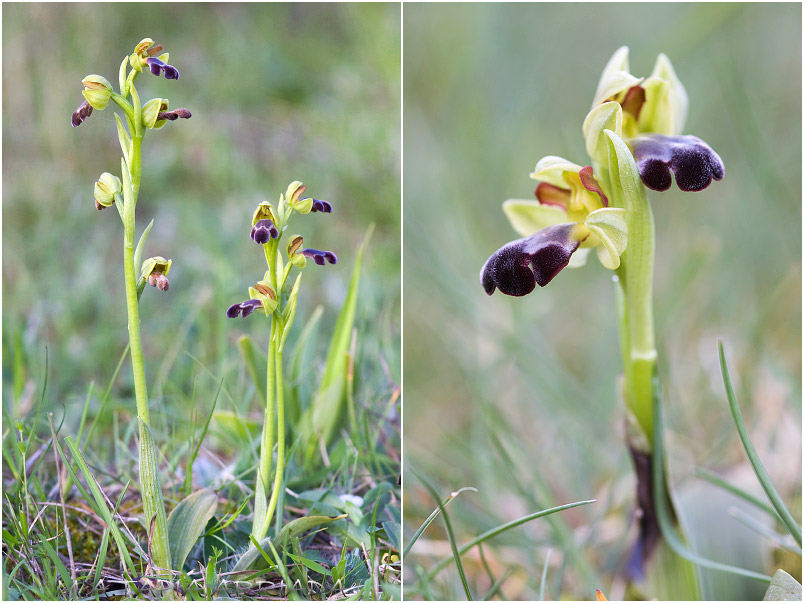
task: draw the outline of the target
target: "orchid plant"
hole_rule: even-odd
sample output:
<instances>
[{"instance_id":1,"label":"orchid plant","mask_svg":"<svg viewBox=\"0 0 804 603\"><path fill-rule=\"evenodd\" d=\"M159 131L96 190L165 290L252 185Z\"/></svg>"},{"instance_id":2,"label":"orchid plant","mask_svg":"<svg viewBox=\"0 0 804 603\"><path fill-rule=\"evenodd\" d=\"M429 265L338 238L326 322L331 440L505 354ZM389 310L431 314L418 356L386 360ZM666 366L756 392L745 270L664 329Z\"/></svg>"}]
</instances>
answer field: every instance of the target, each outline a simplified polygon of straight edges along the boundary
<instances>
[{"instance_id":1,"label":"orchid plant","mask_svg":"<svg viewBox=\"0 0 804 603\"><path fill-rule=\"evenodd\" d=\"M268 200L259 204L252 216L251 239L263 248L268 269L261 280L248 289L249 299L229 307L226 313L228 318L246 317L255 312L271 320L271 330L267 356L266 379L266 395L259 464L256 479L254 512L251 536L258 542L264 538L271 523L283 486L286 453L283 366L283 351L291 327L294 321L302 272L298 274L292 285L288 279L292 268L304 269L309 258L319 266L337 263L337 256L332 252L303 247L303 238L299 235L290 235L287 239L284 260L280 244L293 214L332 213L332 206L329 202L302 196L308 187L295 180L280 197L276 209ZM274 444L278 449L273 485L269 486Z\"/></svg>"},{"instance_id":2,"label":"orchid plant","mask_svg":"<svg viewBox=\"0 0 804 603\"><path fill-rule=\"evenodd\" d=\"M654 444L653 398L658 397L657 357L652 310L652 289L655 241L654 222L646 190L664 191L671 187L671 171L681 191L699 191L725 176L725 168L720 156L699 137L682 135L689 99L668 58L661 53L649 78L637 77L629 72L628 47L617 49L604 69L591 108L582 125L589 165L580 165L555 155L542 158L530 175L537 183L534 200L507 199L502 208L514 229L524 237L508 243L492 254L481 270L480 281L489 296L498 289L506 295L523 296L550 282L565 266L582 266L593 248L602 266L614 272L619 310L619 332L624 375L622 393L626 407L628 444L637 473L637 503L640 509L640 534L629 568L632 577L641 577L643 565L662 537L654 510L651 456Z\"/></svg>"},{"instance_id":3,"label":"orchid plant","mask_svg":"<svg viewBox=\"0 0 804 603\"><path fill-rule=\"evenodd\" d=\"M143 104L135 85L138 76L146 72L172 80L179 80L179 71L168 63L169 55L149 37L135 46L134 52L123 59L119 71L119 91L115 91L109 81L102 76L93 74L83 78L83 102L71 116L72 127L80 126L95 110L103 111L112 100L122 111L123 117L115 113L118 137L122 152L121 165L121 178L109 172L104 172L94 186L95 207L100 211L114 204L122 221L124 242L123 255L125 290L129 337L139 431L139 475L146 524L149 528L151 563L160 569L171 569L171 560L166 517L157 468L157 450L151 433L144 361L140 333L139 302L146 283L164 292L169 289L168 275L172 261L159 256L149 258L143 262L138 276L136 268L140 263L145 242L154 221L146 227L135 246L135 211L142 178L142 143L147 132L162 128L168 121L191 118L191 112L185 108L170 110L168 99L154 98Z\"/></svg>"}]
</instances>

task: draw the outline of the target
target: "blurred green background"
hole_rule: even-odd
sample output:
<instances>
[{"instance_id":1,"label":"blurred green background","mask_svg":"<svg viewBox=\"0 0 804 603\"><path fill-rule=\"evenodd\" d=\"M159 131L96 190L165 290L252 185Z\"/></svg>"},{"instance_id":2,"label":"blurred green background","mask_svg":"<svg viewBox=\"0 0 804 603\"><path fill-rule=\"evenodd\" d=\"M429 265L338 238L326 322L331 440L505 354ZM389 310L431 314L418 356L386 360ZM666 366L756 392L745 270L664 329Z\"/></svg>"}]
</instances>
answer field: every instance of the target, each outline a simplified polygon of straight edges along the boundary
<instances>
[{"instance_id":1,"label":"blurred green background","mask_svg":"<svg viewBox=\"0 0 804 603\"><path fill-rule=\"evenodd\" d=\"M358 404L384 404L400 377L400 7L376 4L35 4L3 5L3 401L10 418L22 417L39 400L45 372L45 347L49 363L46 408L66 413L66 433L74 433L90 381L103 391L127 342L122 270L122 227L115 210L95 211L92 186L102 171L119 172L120 153L111 106L74 129L69 116L82 101L82 78L91 72L103 75L116 85L120 62L144 36L163 44L182 77L174 82L144 74L136 81L141 98L167 97L172 108L189 107L193 116L147 134L143 148L143 181L137 209L139 232L155 220L143 257L161 255L173 259L168 294L148 288L141 303L143 341L153 416L159 427L169 431L189 422L188 401L193 391L207 412L220 378L227 377L218 409L249 411L245 375L234 341L247 332L265 349L269 330L268 321L225 319L227 306L246 299L248 289L265 271L264 257L248 237L253 209L265 198L275 203L292 180L304 180L310 194L334 204L332 215L313 214L292 222L308 246L335 251L339 258L337 266L307 268L290 346L317 304L324 305L317 350L307 374L312 392L318 382L329 336L346 292L357 248L371 223L377 224L364 261L356 321L358 331ZM133 412L130 366L126 362L116 384L114 409Z\"/></svg>"},{"instance_id":2,"label":"blurred green background","mask_svg":"<svg viewBox=\"0 0 804 603\"><path fill-rule=\"evenodd\" d=\"M620 569L634 537L632 472L624 441L623 410L615 389L620 366L612 276L592 257L585 268L563 271L549 286L523 298L485 295L477 275L489 254L516 237L499 207L506 198L533 198L534 182L527 176L541 156L559 155L586 166L582 129L603 65L620 45L630 45L631 72L647 77L659 52L667 53L688 92L691 104L685 132L705 139L726 162L726 179L695 195L674 190L650 194L656 221L655 315L672 476L680 496L702 484L690 476L694 465L703 465L748 488L757 488L729 415L717 359L716 338L723 338L749 430L772 478L798 516L801 502L801 7L797 4L413 4L404 9L404 369L405 541L435 507L414 471L435 482L442 497L462 486L477 486L479 493L465 493L448 507L459 542L464 543L484 530L552 505L595 497L600 502L561 515L561 520L533 522L497 538L484 552L494 577L513 569L502 589L503 598L535 599L547 550L553 548L546 591L549 597L593 599L595 587L614 598L623 594ZM454 565L426 589L414 588L417 569L451 554L439 519L406 557L406 586L410 597L464 598ZM745 529L719 506L703 540L722 541L739 556L740 547L727 538ZM480 595L491 586L475 552L466 556L471 583ZM765 572L783 562L756 550ZM720 561L741 562L719 550ZM788 571L800 574L800 557Z\"/></svg>"}]
</instances>

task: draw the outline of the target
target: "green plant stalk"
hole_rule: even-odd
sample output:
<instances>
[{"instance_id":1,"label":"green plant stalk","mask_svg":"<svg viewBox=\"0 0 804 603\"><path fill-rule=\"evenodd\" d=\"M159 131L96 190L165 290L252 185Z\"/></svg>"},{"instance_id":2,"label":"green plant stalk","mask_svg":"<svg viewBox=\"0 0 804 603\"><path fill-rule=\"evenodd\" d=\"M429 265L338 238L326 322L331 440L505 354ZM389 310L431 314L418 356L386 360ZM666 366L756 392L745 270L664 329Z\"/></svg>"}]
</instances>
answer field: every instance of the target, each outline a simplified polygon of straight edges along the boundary
<instances>
[{"instance_id":1,"label":"green plant stalk","mask_svg":"<svg viewBox=\"0 0 804 603\"><path fill-rule=\"evenodd\" d=\"M652 389L657 357L655 342L652 305L653 269L655 250L655 230L652 212L646 196L645 187L639 179L632 155L620 138L616 141L611 139L609 149L609 164L605 179L609 180L613 207L626 208L626 220L628 228L628 246L621 258L621 264L617 271L620 342L625 372L625 404L639 428L638 433L629 433L631 443L645 453L651 452L653 437L652 402ZM630 162L629 169L621 170L620 166L625 162Z\"/></svg>"},{"instance_id":2,"label":"green plant stalk","mask_svg":"<svg viewBox=\"0 0 804 603\"><path fill-rule=\"evenodd\" d=\"M285 441L283 379L282 367L283 361L283 352L280 346L283 336L285 326L278 317L278 310L271 315L271 331L267 356L266 379L266 403L261 444L260 471L264 490L261 494L268 500L268 483L271 470L274 442L275 438L277 445L277 463L273 486L265 515L259 518L256 513L253 522L252 534L258 542L265 537L274 514L282 486L285 460ZM272 289L281 296L277 262L278 240L272 240L263 246L269 269ZM274 416L276 416L276 433L274 429Z\"/></svg>"},{"instance_id":3,"label":"green plant stalk","mask_svg":"<svg viewBox=\"0 0 804 603\"><path fill-rule=\"evenodd\" d=\"M273 514L276 509L278 499L283 486L282 482L285 468L285 432L283 382L282 370L283 356L283 349L277 345L277 349L275 354L276 362L276 380L277 434L277 461L274 482L270 501L269 502L266 521L266 526L270 524ZM281 526L281 519L277 516L277 533Z\"/></svg>"},{"instance_id":4,"label":"green plant stalk","mask_svg":"<svg viewBox=\"0 0 804 603\"><path fill-rule=\"evenodd\" d=\"M133 105L131 113L120 103L126 112L131 132L131 148L128 162L124 162L123 179L124 206L122 215L124 230L124 274L130 351L133 373L137 415L140 420L140 440L144 439L144 427L150 427L147 387L140 331L139 304L137 289L138 280L135 263L135 211L142 173L142 142L144 133L140 100L132 80L130 89ZM165 513L158 473L147 469L140 454L139 474L144 503L144 510L147 526L155 515L153 539L160 544L151 547L154 562L158 567L170 569L169 544ZM122 149L125 157L128 153L128 149Z\"/></svg>"},{"instance_id":5,"label":"green plant stalk","mask_svg":"<svg viewBox=\"0 0 804 603\"><path fill-rule=\"evenodd\" d=\"M142 137L141 133L132 135L132 154L129 177L127 178L129 185L124 187L124 210L123 214L124 232L124 270L126 301L131 357L138 417L146 424L150 424L149 419L147 388L140 332L137 290L137 276L134 261L135 237L135 212L136 198L139 187L139 181L141 177L141 151Z\"/></svg>"}]
</instances>

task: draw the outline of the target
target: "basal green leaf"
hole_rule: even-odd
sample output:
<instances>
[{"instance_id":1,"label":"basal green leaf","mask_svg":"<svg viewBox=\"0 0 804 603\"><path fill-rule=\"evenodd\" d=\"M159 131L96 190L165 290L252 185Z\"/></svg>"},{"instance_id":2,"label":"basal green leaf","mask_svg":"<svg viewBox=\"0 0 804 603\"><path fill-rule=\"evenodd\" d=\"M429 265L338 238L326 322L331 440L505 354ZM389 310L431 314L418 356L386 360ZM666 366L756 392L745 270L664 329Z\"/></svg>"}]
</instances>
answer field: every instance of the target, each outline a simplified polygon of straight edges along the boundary
<instances>
[{"instance_id":1,"label":"basal green leaf","mask_svg":"<svg viewBox=\"0 0 804 603\"><path fill-rule=\"evenodd\" d=\"M158 473L158 455L157 450L150 427L139 419L140 452L139 456L140 462L139 469L141 493L143 501L143 511L146 528L150 528L151 522L155 517L155 521L150 548L153 563L161 568L172 569L170 549L167 528L167 522Z\"/></svg>"},{"instance_id":2,"label":"basal green leaf","mask_svg":"<svg viewBox=\"0 0 804 603\"><path fill-rule=\"evenodd\" d=\"M172 567L180 570L183 566L187 556L196 542L203 532L209 520L215 512L217 505L217 496L215 492L209 489L202 489L185 498L178 506L173 509L167 520L168 534Z\"/></svg>"}]
</instances>

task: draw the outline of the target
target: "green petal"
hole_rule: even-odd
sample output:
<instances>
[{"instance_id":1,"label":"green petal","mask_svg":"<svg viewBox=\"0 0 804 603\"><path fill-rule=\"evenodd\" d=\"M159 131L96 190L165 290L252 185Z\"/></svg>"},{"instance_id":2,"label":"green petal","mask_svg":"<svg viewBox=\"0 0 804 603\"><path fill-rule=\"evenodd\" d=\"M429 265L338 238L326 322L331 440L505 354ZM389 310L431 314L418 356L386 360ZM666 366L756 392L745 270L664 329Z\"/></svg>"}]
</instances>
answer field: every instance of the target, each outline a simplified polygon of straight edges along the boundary
<instances>
[{"instance_id":1,"label":"green petal","mask_svg":"<svg viewBox=\"0 0 804 603\"><path fill-rule=\"evenodd\" d=\"M621 105L616 102L606 102L594 107L585 118L583 125L583 133L586 140L586 149L588 153L596 162L605 165L608 158L608 140L603 134L604 129L610 130L622 136L623 113Z\"/></svg>"},{"instance_id":2,"label":"green petal","mask_svg":"<svg viewBox=\"0 0 804 603\"><path fill-rule=\"evenodd\" d=\"M625 218L626 210L619 208L603 208L590 213L584 222L596 239L598 244L596 248L599 259L604 267L613 270L620 266L620 256L625 250L628 238Z\"/></svg>"},{"instance_id":3,"label":"green petal","mask_svg":"<svg viewBox=\"0 0 804 603\"><path fill-rule=\"evenodd\" d=\"M568 183L563 177L564 171L572 171L577 173L583 167L561 157L555 156L546 156L539 160L530 176L533 179L549 183L562 188L568 188Z\"/></svg>"},{"instance_id":4,"label":"green petal","mask_svg":"<svg viewBox=\"0 0 804 603\"><path fill-rule=\"evenodd\" d=\"M628 58L629 48L626 46L621 46L613 55L603 70L597 89L592 106L593 107L641 82L643 78L637 78L629 73L629 63Z\"/></svg>"},{"instance_id":5,"label":"green petal","mask_svg":"<svg viewBox=\"0 0 804 603\"><path fill-rule=\"evenodd\" d=\"M688 108L688 96L683 85L677 76L669 59L663 54L659 54L652 73L643 85L646 91L646 100L639 117L639 131L644 132L651 132L669 135L675 135L682 134Z\"/></svg>"},{"instance_id":6,"label":"green petal","mask_svg":"<svg viewBox=\"0 0 804 603\"><path fill-rule=\"evenodd\" d=\"M514 199L509 199L504 202L502 206L504 213L515 231L523 236L529 236L544 228L569 221L567 220L567 212L559 207L541 204L537 201Z\"/></svg>"}]
</instances>

